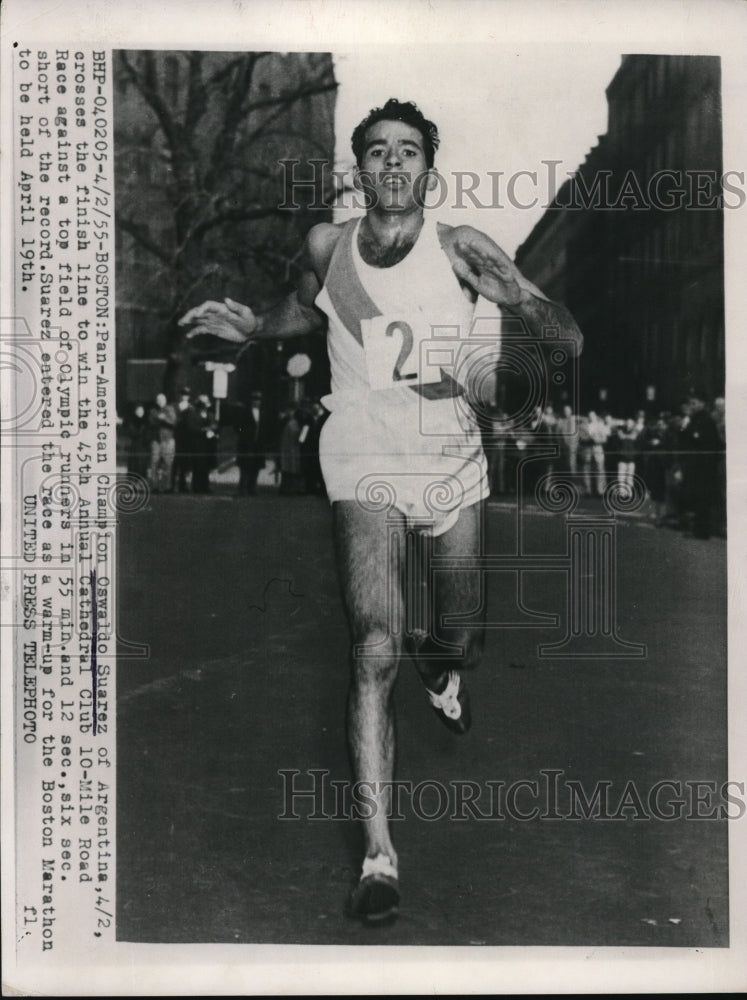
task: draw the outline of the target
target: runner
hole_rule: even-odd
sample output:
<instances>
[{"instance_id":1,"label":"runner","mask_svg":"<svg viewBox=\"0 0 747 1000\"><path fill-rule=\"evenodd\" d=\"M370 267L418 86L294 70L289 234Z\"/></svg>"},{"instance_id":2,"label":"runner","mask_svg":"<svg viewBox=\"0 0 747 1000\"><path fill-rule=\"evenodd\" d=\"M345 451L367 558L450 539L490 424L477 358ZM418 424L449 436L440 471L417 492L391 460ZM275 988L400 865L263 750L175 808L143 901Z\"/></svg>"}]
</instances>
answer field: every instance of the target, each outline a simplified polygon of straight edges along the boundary
<instances>
[{"instance_id":1,"label":"runner","mask_svg":"<svg viewBox=\"0 0 747 1000\"><path fill-rule=\"evenodd\" d=\"M462 672L477 665L483 644L483 628L458 622L479 613L485 599L480 571L469 568L469 557L481 553L483 502L489 492L479 430L474 412L495 363L501 315L518 317L529 334L540 336L547 325L558 329L560 337L581 339L566 307L549 302L520 272L493 240L470 226L451 227L435 221L424 207L425 195L437 185L433 159L440 139L436 128L413 103L391 99L356 127L351 140L357 163L356 183L368 199L365 217L339 225L323 223L310 229L305 243L303 272L296 291L263 316L232 300L203 303L181 318L190 335L211 334L239 344L262 338L289 338L327 329L332 391L323 401L330 413L319 440L321 465L333 512L338 566L352 639L352 670L348 706L348 735L355 781L373 787L375 807L363 821L365 852L361 876L349 902L351 913L371 923L393 918L399 906L398 859L390 835L387 813L394 768L394 718L392 694L402 653L412 654L434 711L454 733L465 733L471 724L470 704ZM465 558L464 570L426 574L432 593L418 622L407 630L400 625L405 596L417 604L420 591L415 572L428 564L430 546L434 555ZM476 303L489 304L493 318L493 342L478 336ZM406 535L419 541L408 565Z\"/></svg>"}]
</instances>

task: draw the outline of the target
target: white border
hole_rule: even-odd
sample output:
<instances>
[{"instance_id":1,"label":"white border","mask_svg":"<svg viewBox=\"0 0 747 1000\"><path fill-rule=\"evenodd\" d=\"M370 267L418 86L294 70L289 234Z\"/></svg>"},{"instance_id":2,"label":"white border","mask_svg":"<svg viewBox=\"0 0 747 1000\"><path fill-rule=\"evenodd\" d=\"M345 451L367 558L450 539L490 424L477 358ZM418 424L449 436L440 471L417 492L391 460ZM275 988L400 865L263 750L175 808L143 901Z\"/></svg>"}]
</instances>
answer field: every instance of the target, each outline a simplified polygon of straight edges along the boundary
<instances>
[{"instance_id":1,"label":"white border","mask_svg":"<svg viewBox=\"0 0 747 1000\"><path fill-rule=\"evenodd\" d=\"M252 0L164 0L157 6L143 0L56 3L46 0L4 0L0 30L3 99L2 118L7 128L12 41L52 46L75 40L81 47L178 48L325 50L355 47L363 37L373 44L497 43L577 46L581 58L585 46L614 45L621 51L714 54L723 57L724 169L747 169L747 135L744 127L747 98L747 6L737 0L665 0L603 4L595 0L568 2L447 0ZM12 960L13 895L12 786L3 778L3 903L5 992L98 995L401 993L653 992L739 991L747 984L747 941L744 900L747 818L730 826L731 944L728 949L584 948L366 948L220 945L116 945L116 962L80 972L75 968L27 971L21 980ZM747 774L743 720L747 683L739 652L747 647L743 609L747 551L744 542L747 434L741 429L747 395L742 339L747 331L747 284L743 262L747 259L746 209L726 213L726 286L729 518L730 779L743 782ZM2 709L3 773L12 757L12 699L7 697L8 675L4 667ZM8 219L13 172L7 142L3 142L2 217ZM9 281L2 280L0 316L12 315ZM3 265L10 261L9 227L3 225L0 236ZM0 629L4 664L8 664L8 629ZM9 531L7 514L2 527L4 541Z\"/></svg>"}]
</instances>

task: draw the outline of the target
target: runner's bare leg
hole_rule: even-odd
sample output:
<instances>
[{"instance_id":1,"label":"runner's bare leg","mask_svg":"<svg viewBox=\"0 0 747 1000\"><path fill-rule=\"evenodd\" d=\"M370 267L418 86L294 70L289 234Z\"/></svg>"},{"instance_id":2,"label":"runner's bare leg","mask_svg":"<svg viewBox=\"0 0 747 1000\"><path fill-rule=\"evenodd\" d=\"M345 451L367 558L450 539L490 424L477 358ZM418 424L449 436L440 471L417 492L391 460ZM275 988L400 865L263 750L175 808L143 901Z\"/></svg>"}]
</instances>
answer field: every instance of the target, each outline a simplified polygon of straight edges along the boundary
<instances>
[{"instance_id":1,"label":"runner's bare leg","mask_svg":"<svg viewBox=\"0 0 747 1000\"><path fill-rule=\"evenodd\" d=\"M484 643L484 629L480 623L484 618L484 586L481 582L481 571L467 564L464 569L432 571L427 584L431 592L431 610L430 635L419 646L415 660L416 666L425 684L438 692L444 687L449 670L471 669L479 663ZM483 527L484 503L480 502L461 510L458 520L448 531L432 540L434 556L476 556L480 555ZM474 615L474 623L453 625L443 624L449 615ZM443 649L442 642L461 649L461 655L456 657L456 649ZM435 655L431 658L427 657L429 652ZM449 658L442 658L445 652Z\"/></svg>"},{"instance_id":2,"label":"runner's bare leg","mask_svg":"<svg viewBox=\"0 0 747 1000\"><path fill-rule=\"evenodd\" d=\"M352 670L348 704L348 736L355 780L382 784L393 780L395 744L393 694L402 648L400 635L394 636L390 624L392 606L401 607L400 559L391 553L389 541L393 523L401 537L404 530L404 519L398 511L370 512L354 501L340 501L333 504L338 568L353 644ZM367 857L386 854L396 867L397 856L391 841L387 816L390 794L379 787L374 814L362 820Z\"/></svg>"}]
</instances>

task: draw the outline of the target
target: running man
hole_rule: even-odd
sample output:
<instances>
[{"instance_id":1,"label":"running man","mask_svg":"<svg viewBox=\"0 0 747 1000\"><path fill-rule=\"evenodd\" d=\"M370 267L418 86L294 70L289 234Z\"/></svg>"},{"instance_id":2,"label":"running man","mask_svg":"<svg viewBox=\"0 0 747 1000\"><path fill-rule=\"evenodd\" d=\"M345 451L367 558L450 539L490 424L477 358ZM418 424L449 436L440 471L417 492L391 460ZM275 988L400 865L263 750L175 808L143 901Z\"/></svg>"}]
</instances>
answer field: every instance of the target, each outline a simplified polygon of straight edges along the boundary
<instances>
[{"instance_id":1,"label":"running man","mask_svg":"<svg viewBox=\"0 0 747 1000\"><path fill-rule=\"evenodd\" d=\"M452 227L436 222L424 208L425 196L438 183L433 161L439 141L437 129L412 103L393 100L374 110L354 129L352 144L357 163L356 184L367 196L366 215L343 224L320 223L308 232L298 290L262 316L231 300L202 303L179 321L190 328L188 335L211 334L240 345L254 339L293 337L327 329L332 393L323 401L330 413L321 433L320 460L333 512L337 561L352 639L352 671L348 705L348 737L355 781L374 787L376 807L363 822L365 853L360 880L350 899L351 913L371 923L394 917L399 904L398 857L391 840L387 815L394 764L393 690L402 654L411 653L435 712L456 733L466 732L471 720L468 695L461 672L477 665L483 645L483 629L473 621L482 606L484 590L479 570L469 571L469 557L481 554L482 505L489 492L479 430L473 411L485 382L485 340L474 346L475 363L449 366L472 333L476 302L488 305L499 325L501 315L519 318L529 335L540 336L547 325L580 342L578 329L565 307L550 302L522 274L493 240L470 226ZM405 530L438 556L467 558L465 570L432 573L427 627L410 631L407 648L398 619L406 591L418 591L405 558ZM489 367L495 369L496 342L489 347ZM472 615L470 626L458 623Z\"/></svg>"}]
</instances>

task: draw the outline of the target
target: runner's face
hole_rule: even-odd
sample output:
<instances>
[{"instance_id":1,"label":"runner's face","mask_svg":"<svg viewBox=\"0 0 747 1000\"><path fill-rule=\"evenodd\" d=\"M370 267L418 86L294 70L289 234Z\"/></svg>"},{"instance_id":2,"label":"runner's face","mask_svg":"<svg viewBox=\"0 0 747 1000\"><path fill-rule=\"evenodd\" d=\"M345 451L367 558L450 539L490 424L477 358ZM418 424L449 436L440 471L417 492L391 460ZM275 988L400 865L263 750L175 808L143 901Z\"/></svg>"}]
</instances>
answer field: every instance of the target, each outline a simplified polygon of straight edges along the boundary
<instances>
[{"instance_id":1,"label":"runner's face","mask_svg":"<svg viewBox=\"0 0 747 1000\"><path fill-rule=\"evenodd\" d=\"M360 185L372 199L371 208L387 211L404 211L422 207L428 170L423 145L422 135L416 128L399 121L380 121L370 127L366 134L366 144L360 168Z\"/></svg>"}]
</instances>

